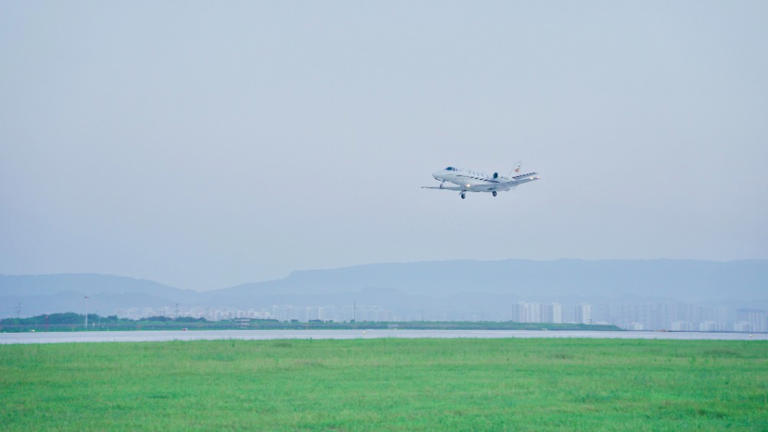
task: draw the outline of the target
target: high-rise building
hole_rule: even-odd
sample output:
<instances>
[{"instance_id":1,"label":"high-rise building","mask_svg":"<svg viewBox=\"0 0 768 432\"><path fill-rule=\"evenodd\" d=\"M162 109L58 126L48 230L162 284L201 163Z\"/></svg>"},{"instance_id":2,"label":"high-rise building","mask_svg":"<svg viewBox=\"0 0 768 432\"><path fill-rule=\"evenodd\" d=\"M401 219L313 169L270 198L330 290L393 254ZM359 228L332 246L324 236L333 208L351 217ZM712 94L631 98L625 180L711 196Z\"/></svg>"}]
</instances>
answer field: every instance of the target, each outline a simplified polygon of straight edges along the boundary
<instances>
[{"instance_id":1,"label":"high-rise building","mask_svg":"<svg viewBox=\"0 0 768 432\"><path fill-rule=\"evenodd\" d=\"M748 332L752 331L752 329L750 323L746 321L739 321L735 323L734 323L733 327L734 331L739 332Z\"/></svg>"},{"instance_id":2,"label":"high-rise building","mask_svg":"<svg viewBox=\"0 0 768 432\"><path fill-rule=\"evenodd\" d=\"M740 319L749 323L751 331L758 332L764 332L768 331L768 312L763 310L755 309L739 309L737 312Z\"/></svg>"},{"instance_id":3,"label":"high-rise building","mask_svg":"<svg viewBox=\"0 0 768 432\"><path fill-rule=\"evenodd\" d=\"M592 308L590 304L582 303L584 304L577 305L575 309L575 318L578 323L586 324L590 324L592 321Z\"/></svg>"},{"instance_id":4,"label":"high-rise building","mask_svg":"<svg viewBox=\"0 0 768 432\"><path fill-rule=\"evenodd\" d=\"M542 315L541 313L542 309L540 303L530 303L526 302L521 304L521 313L522 317L521 322L526 322L530 323L537 322L542 322Z\"/></svg>"},{"instance_id":5,"label":"high-rise building","mask_svg":"<svg viewBox=\"0 0 768 432\"><path fill-rule=\"evenodd\" d=\"M675 331L689 331L693 330L693 326L690 322L686 321L672 321L670 326L670 330Z\"/></svg>"},{"instance_id":6,"label":"high-rise building","mask_svg":"<svg viewBox=\"0 0 768 432\"><path fill-rule=\"evenodd\" d=\"M553 303L552 306L552 323L561 323L563 322L562 305L559 303Z\"/></svg>"},{"instance_id":7,"label":"high-rise building","mask_svg":"<svg viewBox=\"0 0 768 432\"><path fill-rule=\"evenodd\" d=\"M546 323L552 323L553 321L553 309L552 304L542 304L541 307L541 322Z\"/></svg>"}]
</instances>

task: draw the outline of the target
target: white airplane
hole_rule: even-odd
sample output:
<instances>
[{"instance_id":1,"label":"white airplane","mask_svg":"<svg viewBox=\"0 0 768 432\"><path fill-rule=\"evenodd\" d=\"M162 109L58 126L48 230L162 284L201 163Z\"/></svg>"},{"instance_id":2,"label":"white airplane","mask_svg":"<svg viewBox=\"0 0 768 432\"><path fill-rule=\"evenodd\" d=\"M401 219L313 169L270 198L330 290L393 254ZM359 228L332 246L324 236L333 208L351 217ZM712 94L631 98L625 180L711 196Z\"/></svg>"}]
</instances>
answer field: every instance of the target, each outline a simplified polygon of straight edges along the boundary
<instances>
[{"instance_id":1,"label":"white airplane","mask_svg":"<svg viewBox=\"0 0 768 432\"><path fill-rule=\"evenodd\" d=\"M497 171L490 175L470 170L461 169L450 166L443 169L432 174L433 178L441 182L439 186L423 186L421 188L459 191L462 199L466 199L466 192L490 192L495 198L499 192L507 191L519 185L540 179L536 172L531 172L520 174L520 165L508 176L501 176ZM446 182L453 185L445 185Z\"/></svg>"}]
</instances>

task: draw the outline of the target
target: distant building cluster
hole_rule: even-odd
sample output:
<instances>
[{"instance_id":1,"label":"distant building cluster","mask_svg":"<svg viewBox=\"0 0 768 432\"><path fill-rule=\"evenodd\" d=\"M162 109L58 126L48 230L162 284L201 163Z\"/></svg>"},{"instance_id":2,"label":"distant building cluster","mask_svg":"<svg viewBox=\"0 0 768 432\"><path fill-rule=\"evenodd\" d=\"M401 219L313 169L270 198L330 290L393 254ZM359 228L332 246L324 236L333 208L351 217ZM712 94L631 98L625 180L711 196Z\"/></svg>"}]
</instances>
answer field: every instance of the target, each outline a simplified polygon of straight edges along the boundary
<instances>
[{"instance_id":1,"label":"distant building cluster","mask_svg":"<svg viewBox=\"0 0 768 432\"><path fill-rule=\"evenodd\" d=\"M592 323L592 308L590 304L579 304L566 309L565 315L563 305L559 303L520 302L512 306L511 314L509 320L518 322L531 323L541 322L542 323L579 323L588 324ZM568 309L572 310L569 315Z\"/></svg>"},{"instance_id":2,"label":"distant building cluster","mask_svg":"<svg viewBox=\"0 0 768 432\"><path fill-rule=\"evenodd\" d=\"M433 309L395 311L376 305L327 305L317 306L275 305L260 308L192 307L173 306L157 308L132 308L119 311L118 316L133 319L155 316L204 318L211 321L238 319L269 319L306 322L315 320L340 322L359 321L509 321L528 323L557 323L612 324L628 330L713 331L768 332L768 312L758 309L734 309L721 306L707 306L678 303L610 304L597 304L583 303L573 304L530 302L518 302L508 306L503 313L489 313L473 311L437 311Z\"/></svg>"},{"instance_id":3,"label":"distant building cluster","mask_svg":"<svg viewBox=\"0 0 768 432\"><path fill-rule=\"evenodd\" d=\"M708 306L677 303L673 304L661 303L653 304L614 304L602 305L597 308L595 315L599 321L609 322L623 328L635 330L707 331L768 332L768 313L762 310L750 309L735 309L722 306Z\"/></svg>"},{"instance_id":4,"label":"distant building cluster","mask_svg":"<svg viewBox=\"0 0 768 432\"><path fill-rule=\"evenodd\" d=\"M307 322L313 320L341 322L354 320L361 321L399 321L405 319L377 305L311 306L281 305L274 305L268 308L253 308L245 309L229 307L190 307L130 308L119 311L118 316L122 318L138 319L154 316L204 318L211 321L248 318L253 319L275 319L279 321L294 321Z\"/></svg>"},{"instance_id":5,"label":"distant building cluster","mask_svg":"<svg viewBox=\"0 0 768 432\"><path fill-rule=\"evenodd\" d=\"M639 304L596 304L582 303L565 307L559 303L548 303L522 302L512 306L511 320L520 322L610 324L629 330L711 331L764 332L768 332L768 312L757 309L736 309L719 306L707 306L678 303L672 304L661 303Z\"/></svg>"}]
</instances>

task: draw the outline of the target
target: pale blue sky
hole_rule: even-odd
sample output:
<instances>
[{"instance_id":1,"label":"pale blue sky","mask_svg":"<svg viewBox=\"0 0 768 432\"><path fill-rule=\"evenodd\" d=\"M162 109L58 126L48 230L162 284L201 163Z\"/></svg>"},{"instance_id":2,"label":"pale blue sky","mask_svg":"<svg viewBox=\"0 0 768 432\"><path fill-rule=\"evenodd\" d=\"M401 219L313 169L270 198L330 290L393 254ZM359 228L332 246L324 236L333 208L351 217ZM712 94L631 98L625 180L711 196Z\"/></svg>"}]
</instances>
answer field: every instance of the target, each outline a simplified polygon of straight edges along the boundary
<instances>
[{"instance_id":1,"label":"pale blue sky","mask_svg":"<svg viewBox=\"0 0 768 432\"><path fill-rule=\"evenodd\" d=\"M101 272L148 278L186 288L204 289L281 276L292 270L388 261L524 258L700 258L721 260L768 257L768 3L762 1L450 2L289 2L46 2L4 1L0 11L0 273ZM446 164L507 173L518 160L542 173L543 180L494 199L482 193L461 201L455 193L418 189L434 182L429 174Z\"/></svg>"}]
</instances>

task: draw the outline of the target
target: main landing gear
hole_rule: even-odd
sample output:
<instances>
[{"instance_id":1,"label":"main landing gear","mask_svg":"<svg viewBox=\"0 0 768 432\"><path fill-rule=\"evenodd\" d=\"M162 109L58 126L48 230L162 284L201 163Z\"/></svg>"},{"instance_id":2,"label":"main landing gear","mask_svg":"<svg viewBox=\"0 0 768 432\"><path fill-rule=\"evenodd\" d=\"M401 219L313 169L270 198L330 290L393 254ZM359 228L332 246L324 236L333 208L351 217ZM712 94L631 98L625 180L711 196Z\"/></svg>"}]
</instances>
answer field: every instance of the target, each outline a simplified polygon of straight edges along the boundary
<instances>
[{"instance_id":1,"label":"main landing gear","mask_svg":"<svg viewBox=\"0 0 768 432\"><path fill-rule=\"evenodd\" d=\"M495 197L497 196L497 191L492 191L492 196Z\"/></svg>"},{"instance_id":2,"label":"main landing gear","mask_svg":"<svg viewBox=\"0 0 768 432\"><path fill-rule=\"evenodd\" d=\"M461 199L465 199L466 198L466 194L463 192L462 191L460 195Z\"/></svg>"}]
</instances>

